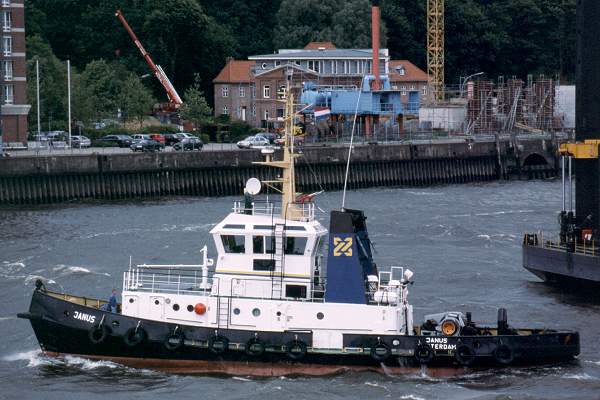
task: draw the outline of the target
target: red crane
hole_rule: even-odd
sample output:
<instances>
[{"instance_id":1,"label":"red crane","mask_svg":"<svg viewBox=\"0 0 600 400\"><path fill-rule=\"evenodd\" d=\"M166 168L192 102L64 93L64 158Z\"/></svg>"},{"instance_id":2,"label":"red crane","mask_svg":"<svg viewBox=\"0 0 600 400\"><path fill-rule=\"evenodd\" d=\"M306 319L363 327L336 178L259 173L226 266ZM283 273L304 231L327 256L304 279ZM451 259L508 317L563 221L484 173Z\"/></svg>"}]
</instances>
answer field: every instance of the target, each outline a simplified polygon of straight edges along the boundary
<instances>
[{"instance_id":1,"label":"red crane","mask_svg":"<svg viewBox=\"0 0 600 400\"><path fill-rule=\"evenodd\" d=\"M183 103L183 102L176 90L168 78L160 65L156 65L151 58L124 17L121 11L117 10L115 14L127 31L144 58L156 77L160 82L164 88L168 96L170 105L176 109L180 107Z\"/></svg>"}]
</instances>

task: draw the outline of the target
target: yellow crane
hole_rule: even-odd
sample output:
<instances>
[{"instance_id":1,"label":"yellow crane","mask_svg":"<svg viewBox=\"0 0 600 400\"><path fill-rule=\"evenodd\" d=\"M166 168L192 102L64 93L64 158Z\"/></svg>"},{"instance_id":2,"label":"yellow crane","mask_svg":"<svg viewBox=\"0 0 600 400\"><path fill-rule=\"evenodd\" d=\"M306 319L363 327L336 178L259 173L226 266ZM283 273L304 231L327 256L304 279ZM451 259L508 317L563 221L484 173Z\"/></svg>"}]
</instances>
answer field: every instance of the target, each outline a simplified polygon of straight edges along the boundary
<instances>
[{"instance_id":1,"label":"yellow crane","mask_svg":"<svg viewBox=\"0 0 600 400\"><path fill-rule=\"evenodd\" d=\"M430 98L435 102L443 100L444 96L444 4L444 0L427 0L427 55L428 73L431 91Z\"/></svg>"}]
</instances>

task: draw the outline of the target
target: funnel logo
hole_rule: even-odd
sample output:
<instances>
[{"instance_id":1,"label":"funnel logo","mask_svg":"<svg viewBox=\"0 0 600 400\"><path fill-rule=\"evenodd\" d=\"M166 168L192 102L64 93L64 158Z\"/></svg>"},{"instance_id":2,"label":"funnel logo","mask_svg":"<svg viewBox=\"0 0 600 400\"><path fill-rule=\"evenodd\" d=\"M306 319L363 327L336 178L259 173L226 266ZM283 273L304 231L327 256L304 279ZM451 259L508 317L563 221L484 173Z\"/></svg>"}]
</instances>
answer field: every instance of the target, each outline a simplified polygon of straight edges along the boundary
<instances>
[{"instance_id":1,"label":"funnel logo","mask_svg":"<svg viewBox=\"0 0 600 400\"><path fill-rule=\"evenodd\" d=\"M337 257L343 255L348 257L352 257L352 247L353 241L351 237L343 239L339 237L333 237L333 244L334 247L333 252L333 256Z\"/></svg>"}]
</instances>

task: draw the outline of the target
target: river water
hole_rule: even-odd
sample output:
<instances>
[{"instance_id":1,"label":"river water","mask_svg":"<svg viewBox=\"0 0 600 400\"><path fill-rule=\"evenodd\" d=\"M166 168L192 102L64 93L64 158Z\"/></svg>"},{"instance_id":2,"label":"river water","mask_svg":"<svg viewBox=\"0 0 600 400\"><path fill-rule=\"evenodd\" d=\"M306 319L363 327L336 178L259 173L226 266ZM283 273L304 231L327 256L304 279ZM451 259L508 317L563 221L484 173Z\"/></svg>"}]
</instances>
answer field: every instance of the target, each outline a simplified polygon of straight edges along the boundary
<instances>
[{"instance_id":1,"label":"river water","mask_svg":"<svg viewBox=\"0 0 600 400\"><path fill-rule=\"evenodd\" d=\"M54 282L49 286L92 297L109 297L111 287L121 287L122 272L128 267L130 255L135 263L198 263L200 246L209 241L208 231L230 210L234 198L176 198L165 200L101 204L91 203L23 209L0 209L0 398L80 399L160 399L164 398L239 399L285 398L290 399L356 398L429 399L600 399L600 301L591 294L563 293L560 289L548 287L521 267L521 241L523 232L542 229L547 232L557 230L556 213L560 206L560 181L535 181L434 187L421 189L373 189L349 192L346 207L364 209L368 217L368 227L377 251L375 256L379 266L408 265L416 272L409 299L414 306L416 321L421 321L424 314L445 310L472 311L474 321L495 323L497 307L508 308L509 323L514 326L579 329L582 339L582 353L578 360L567 364L529 368L510 368L481 371L464 370L460 376L439 379L425 369L419 374L389 376L372 373L348 373L332 377L252 379L245 377L180 376L128 368L108 362L93 362L75 358L59 361L42 356L28 321L16 319L15 314L27 310L36 277L41 276ZM319 196L319 205L324 210L339 207L342 193L332 192ZM328 223L327 214L320 213L319 218Z\"/></svg>"}]
</instances>

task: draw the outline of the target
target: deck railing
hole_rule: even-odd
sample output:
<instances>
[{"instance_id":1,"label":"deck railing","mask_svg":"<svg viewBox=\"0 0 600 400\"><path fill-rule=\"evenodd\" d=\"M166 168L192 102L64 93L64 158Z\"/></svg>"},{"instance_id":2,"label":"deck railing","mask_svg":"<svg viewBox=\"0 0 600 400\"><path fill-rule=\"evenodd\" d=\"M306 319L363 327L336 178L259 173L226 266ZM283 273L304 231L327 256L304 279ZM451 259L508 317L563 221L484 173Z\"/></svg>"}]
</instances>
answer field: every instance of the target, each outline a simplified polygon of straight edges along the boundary
<instances>
[{"instance_id":1,"label":"deck railing","mask_svg":"<svg viewBox=\"0 0 600 400\"><path fill-rule=\"evenodd\" d=\"M595 240L580 240L576 238L572 244L559 241L561 240L544 239L543 231L538 233L524 235L523 244L530 247L537 247L567 252L570 248L574 253L592 256L600 255L600 249Z\"/></svg>"},{"instance_id":2,"label":"deck railing","mask_svg":"<svg viewBox=\"0 0 600 400\"><path fill-rule=\"evenodd\" d=\"M235 201L233 207L233 212L238 214L259 215L268 216L270 217L281 212L281 205L276 205L272 202L260 201L253 201L250 205L246 205L244 201ZM300 212L302 220L306 221L310 221L314 219L315 211L315 204L312 202L299 202L295 203L291 203L289 207L293 207Z\"/></svg>"}]
</instances>

